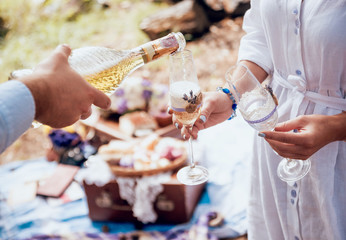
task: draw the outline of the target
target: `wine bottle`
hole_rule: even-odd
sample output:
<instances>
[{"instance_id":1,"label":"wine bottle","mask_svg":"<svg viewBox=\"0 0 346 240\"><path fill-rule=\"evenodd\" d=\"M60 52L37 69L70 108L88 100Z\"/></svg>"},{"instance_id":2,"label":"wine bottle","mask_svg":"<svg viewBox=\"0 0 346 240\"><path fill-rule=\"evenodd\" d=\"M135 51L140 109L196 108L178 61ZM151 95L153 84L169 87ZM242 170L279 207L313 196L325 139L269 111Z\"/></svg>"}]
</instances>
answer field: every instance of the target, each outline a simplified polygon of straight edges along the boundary
<instances>
[{"instance_id":1,"label":"wine bottle","mask_svg":"<svg viewBox=\"0 0 346 240\"><path fill-rule=\"evenodd\" d=\"M104 47L84 47L73 50L68 60L70 66L87 80L92 85L96 88L106 93L112 93L125 78L134 71L145 64L166 55L176 51L180 51L185 48L186 42L182 33L178 32L179 33L171 33L161 38L149 42L130 50L117 50ZM15 70L10 74L10 79L14 79L24 75L30 74L33 70L29 69Z\"/></svg>"}]
</instances>

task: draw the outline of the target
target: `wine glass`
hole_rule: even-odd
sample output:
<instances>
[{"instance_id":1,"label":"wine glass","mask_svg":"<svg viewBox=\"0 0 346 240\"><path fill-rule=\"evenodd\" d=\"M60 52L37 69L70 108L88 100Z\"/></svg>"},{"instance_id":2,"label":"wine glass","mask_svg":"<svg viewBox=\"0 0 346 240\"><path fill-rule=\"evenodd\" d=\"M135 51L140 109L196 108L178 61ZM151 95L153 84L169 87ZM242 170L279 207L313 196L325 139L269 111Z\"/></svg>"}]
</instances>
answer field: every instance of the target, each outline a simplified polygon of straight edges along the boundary
<instances>
[{"instance_id":1,"label":"wine glass","mask_svg":"<svg viewBox=\"0 0 346 240\"><path fill-rule=\"evenodd\" d=\"M169 56L170 70L170 88L169 92L170 100L170 106L176 118L187 128L191 130L196 120L200 115L202 100L202 94L200 89L192 55L191 51L186 49L182 51L177 51ZM189 138L190 156L190 165L179 170L177 174L177 179L182 183L186 185L195 185L200 184L208 180L208 170L202 166L196 165L194 159L192 141L192 137Z\"/></svg>"},{"instance_id":2,"label":"wine glass","mask_svg":"<svg viewBox=\"0 0 346 240\"><path fill-rule=\"evenodd\" d=\"M227 72L225 77L231 89L230 90L235 97L238 104L238 107L244 119L250 126L259 131L275 130L274 129L278 121L277 107L278 103L276 98L269 87L263 88L262 86L246 65L238 64L238 65L231 67ZM277 174L282 181L289 182L297 181L305 176L309 171L311 166L311 162L309 159L305 160L299 160L283 158L278 165Z\"/></svg>"}]
</instances>

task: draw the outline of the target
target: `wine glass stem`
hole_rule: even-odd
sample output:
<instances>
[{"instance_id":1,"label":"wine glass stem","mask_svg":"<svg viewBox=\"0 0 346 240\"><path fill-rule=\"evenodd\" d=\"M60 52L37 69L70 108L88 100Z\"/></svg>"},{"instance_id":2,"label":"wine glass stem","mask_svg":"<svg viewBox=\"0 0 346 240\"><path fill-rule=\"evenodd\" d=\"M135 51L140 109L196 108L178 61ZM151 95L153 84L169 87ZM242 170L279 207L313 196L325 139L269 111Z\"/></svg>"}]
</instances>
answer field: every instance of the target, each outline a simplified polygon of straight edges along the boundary
<instances>
[{"instance_id":1,"label":"wine glass stem","mask_svg":"<svg viewBox=\"0 0 346 240\"><path fill-rule=\"evenodd\" d=\"M287 158L286 157L287 161L287 167L290 168L294 167L296 165L296 161L298 161L293 159Z\"/></svg>"},{"instance_id":2,"label":"wine glass stem","mask_svg":"<svg viewBox=\"0 0 346 240\"><path fill-rule=\"evenodd\" d=\"M190 167L193 168L195 167L194 155L193 152L192 137L191 134L189 138L188 142L189 140L190 155ZM188 127L188 128L190 132L192 131L192 127Z\"/></svg>"},{"instance_id":3,"label":"wine glass stem","mask_svg":"<svg viewBox=\"0 0 346 240\"><path fill-rule=\"evenodd\" d=\"M195 164L193 152L192 139L192 138L190 135L189 142L190 150L190 154L191 160L190 158L191 164L190 162L190 167L193 168L195 167Z\"/></svg>"}]
</instances>

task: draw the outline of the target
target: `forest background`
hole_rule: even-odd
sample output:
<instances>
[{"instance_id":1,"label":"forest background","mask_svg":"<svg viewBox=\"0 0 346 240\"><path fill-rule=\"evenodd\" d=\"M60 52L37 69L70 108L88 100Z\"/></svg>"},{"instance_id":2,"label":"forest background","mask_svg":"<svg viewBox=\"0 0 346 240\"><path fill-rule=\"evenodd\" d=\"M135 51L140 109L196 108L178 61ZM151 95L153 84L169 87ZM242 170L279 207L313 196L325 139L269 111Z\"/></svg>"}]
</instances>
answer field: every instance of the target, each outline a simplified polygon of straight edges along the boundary
<instances>
[{"instance_id":1,"label":"forest background","mask_svg":"<svg viewBox=\"0 0 346 240\"><path fill-rule=\"evenodd\" d=\"M10 73L15 69L32 68L48 56L57 45L64 43L70 45L72 49L87 46L102 46L117 49L130 49L142 44L151 40L141 27L141 23L146 19L173 6L177 2L149 0L32 0L1 0L0 5L0 83L7 81ZM204 31L196 36L185 31L185 37L188 41L187 46L193 53L199 80L203 91L215 91L216 87L225 84L224 75L227 69L236 62L240 38L244 34L241 28L242 22L242 16L225 16L212 21ZM15 160L24 160L44 156L47 149L50 145L44 126L36 129L30 129L0 156L0 165ZM135 71L132 75L143 77L153 82L168 83L168 58L163 58L146 65ZM169 31L180 31L178 25Z\"/></svg>"}]
</instances>

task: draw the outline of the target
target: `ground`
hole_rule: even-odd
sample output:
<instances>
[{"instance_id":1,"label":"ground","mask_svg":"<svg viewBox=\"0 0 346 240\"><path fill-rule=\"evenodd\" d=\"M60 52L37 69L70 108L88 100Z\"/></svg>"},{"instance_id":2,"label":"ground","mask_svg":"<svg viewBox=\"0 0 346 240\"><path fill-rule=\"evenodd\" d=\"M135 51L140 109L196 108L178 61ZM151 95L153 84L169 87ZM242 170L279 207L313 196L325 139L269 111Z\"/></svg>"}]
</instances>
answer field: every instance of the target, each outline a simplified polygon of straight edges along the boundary
<instances>
[{"instance_id":1,"label":"ground","mask_svg":"<svg viewBox=\"0 0 346 240\"><path fill-rule=\"evenodd\" d=\"M192 50L194 55L195 63L200 83L204 91L214 91L217 86L221 86L225 83L224 76L226 70L236 62L240 38L244 34L241 28L242 18L236 19L225 19L218 23L214 24L210 27L209 32L199 39L188 43L187 48ZM26 132L0 156L0 165L17 160L25 160L45 156L47 150L50 146L50 142L47 136L47 130L44 126L36 129L32 128ZM142 67L133 74L143 76L154 82L164 82L168 83L168 67L160 67L154 70L152 68ZM241 237L236 240L246 240L246 237ZM124 36L125 39L131 36Z\"/></svg>"},{"instance_id":2,"label":"ground","mask_svg":"<svg viewBox=\"0 0 346 240\"><path fill-rule=\"evenodd\" d=\"M225 19L211 26L209 32L199 39L188 43L187 48L192 50L194 57L197 71L201 86L204 91L214 91L217 86L221 86L225 83L224 74L230 66L234 65L236 61L240 38L244 34L241 28L242 18L235 19ZM30 129L25 133L10 147L6 151L0 155L0 165L12 161L30 159L40 157L45 155L46 151L50 144L44 126L36 129ZM153 70L147 67L143 67L135 72L134 75L144 76L154 82L168 82L168 67L163 67Z\"/></svg>"}]
</instances>

